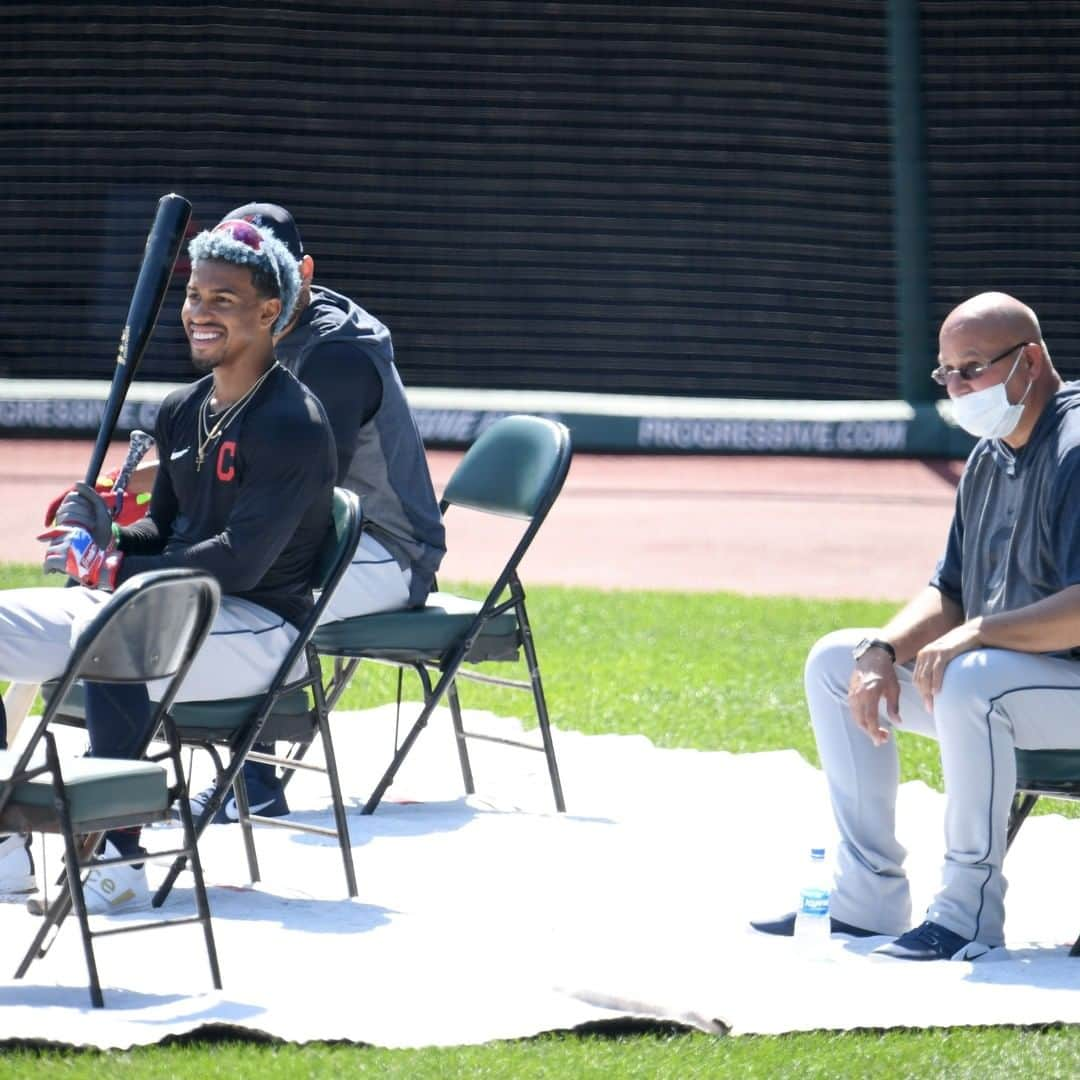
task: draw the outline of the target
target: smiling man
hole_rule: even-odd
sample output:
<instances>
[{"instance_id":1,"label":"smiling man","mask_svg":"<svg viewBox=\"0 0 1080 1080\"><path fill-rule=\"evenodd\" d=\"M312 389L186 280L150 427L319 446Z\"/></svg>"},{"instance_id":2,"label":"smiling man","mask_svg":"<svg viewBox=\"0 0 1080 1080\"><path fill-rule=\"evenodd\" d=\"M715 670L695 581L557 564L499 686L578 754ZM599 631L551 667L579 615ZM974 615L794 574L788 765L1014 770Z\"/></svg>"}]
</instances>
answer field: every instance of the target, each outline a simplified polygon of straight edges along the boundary
<instances>
[{"instance_id":1,"label":"smiling man","mask_svg":"<svg viewBox=\"0 0 1080 1080\"><path fill-rule=\"evenodd\" d=\"M224 594L219 614L178 695L180 701L254 695L265 689L296 635L295 625L312 606L311 571L330 519L337 455L320 402L274 359L274 336L291 318L300 287L295 261L273 236L247 222L234 221L198 235L188 247L193 265L181 316L196 368L210 374L165 398L155 430L160 457L149 516L127 528L115 527L108 507L95 490L82 483L62 501L54 527L47 532L46 569L67 573L79 588L14 590L0 595L0 678L39 682L58 676L68 658L73 629L90 618L114 587L136 573L181 565L209 571L218 579ZM87 686L87 722L94 755L129 757L144 742L151 713L145 687ZM87 905L94 911L118 911L146 903L150 897L142 865L95 869L87 882ZM17 895L35 888L32 862L21 837L0 838L0 895ZM126 857L140 852L137 832L110 833L109 844Z\"/></svg>"},{"instance_id":2,"label":"smiling man","mask_svg":"<svg viewBox=\"0 0 1080 1080\"><path fill-rule=\"evenodd\" d=\"M1034 311L1009 295L991 292L973 297L950 312L941 327L935 381L947 388L957 422L979 438L960 481L947 547L928 585L884 627L837 631L816 643L806 664L805 681L810 714L840 836L831 909L834 933L900 935L875 952L907 960L970 959L1004 943L1004 859L1008 816L1016 780L1014 749L1080 748L1080 384L1064 384L1054 368ZM893 727L938 739L946 797L945 856L941 885L921 925L908 931L911 901L894 823L899 772ZM794 914L751 924L764 933L792 935Z\"/></svg>"}]
</instances>

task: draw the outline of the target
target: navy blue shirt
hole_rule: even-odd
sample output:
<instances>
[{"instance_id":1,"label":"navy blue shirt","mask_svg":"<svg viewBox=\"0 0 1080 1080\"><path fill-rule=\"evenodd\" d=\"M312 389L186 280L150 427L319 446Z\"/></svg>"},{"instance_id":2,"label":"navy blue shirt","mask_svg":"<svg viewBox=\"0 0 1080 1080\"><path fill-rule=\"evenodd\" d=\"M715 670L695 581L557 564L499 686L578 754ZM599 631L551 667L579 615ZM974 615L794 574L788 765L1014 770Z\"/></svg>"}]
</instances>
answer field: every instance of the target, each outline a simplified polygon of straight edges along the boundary
<instances>
[{"instance_id":1,"label":"navy blue shirt","mask_svg":"<svg viewBox=\"0 0 1080 1080\"><path fill-rule=\"evenodd\" d=\"M121 531L120 548L125 554L119 580L144 571L175 565L207 570L216 577L224 593L247 599L297 623L312 606L312 584L316 557L331 520L336 458L333 436L319 400L283 367L275 366L253 397L206 447L203 465L198 465L200 441L199 409L213 389L212 375L167 396L159 412L155 432L160 462L148 517Z\"/></svg>"},{"instance_id":2,"label":"navy blue shirt","mask_svg":"<svg viewBox=\"0 0 1080 1080\"><path fill-rule=\"evenodd\" d=\"M960 606L965 618L1014 610L1038 601L1080 582L1080 383L1068 383L1049 400L1025 445L1015 452L1003 441L982 438L971 452L958 488L955 509L945 552L929 583Z\"/></svg>"}]
</instances>

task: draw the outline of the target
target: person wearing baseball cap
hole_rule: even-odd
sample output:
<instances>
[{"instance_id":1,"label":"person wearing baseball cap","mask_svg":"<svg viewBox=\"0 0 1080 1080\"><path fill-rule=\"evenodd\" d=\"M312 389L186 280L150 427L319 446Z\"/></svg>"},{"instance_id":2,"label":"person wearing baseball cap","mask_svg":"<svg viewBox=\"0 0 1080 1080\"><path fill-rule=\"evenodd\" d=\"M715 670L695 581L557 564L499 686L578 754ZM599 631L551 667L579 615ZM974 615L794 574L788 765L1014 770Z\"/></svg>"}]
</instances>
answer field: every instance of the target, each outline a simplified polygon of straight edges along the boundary
<instances>
[{"instance_id":1,"label":"person wearing baseball cap","mask_svg":"<svg viewBox=\"0 0 1080 1080\"><path fill-rule=\"evenodd\" d=\"M349 569L339 584L323 618L326 622L424 604L445 551L445 533L421 437L395 363L390 330L378 319L349 298L313 281L315 266L312 256L305 252L297 222L285 207L271 202L250 202L225 213L218 229L241 221L275 237L295 264L299 280L297 300L290 317L274 330L276 362L293 374L320 399L329 420L337 450L337 484L359 494L367 524ZM253 812L275 817L289 812L284 790L273 766L248 762L244 772ZM235 802L231 795L214 820L221 822L238 820ZM200 812L208 792L193 797L193 811Z\"/></svg>"}]
</instances>

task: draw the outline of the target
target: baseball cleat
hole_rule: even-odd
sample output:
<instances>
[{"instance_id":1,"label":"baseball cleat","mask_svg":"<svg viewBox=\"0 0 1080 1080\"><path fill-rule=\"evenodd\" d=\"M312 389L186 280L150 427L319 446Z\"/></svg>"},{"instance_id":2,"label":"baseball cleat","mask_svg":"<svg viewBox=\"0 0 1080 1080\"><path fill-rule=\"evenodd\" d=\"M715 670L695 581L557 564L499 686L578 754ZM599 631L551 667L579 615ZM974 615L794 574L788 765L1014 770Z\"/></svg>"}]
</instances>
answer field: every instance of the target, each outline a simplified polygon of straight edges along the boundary
<instances>
[{"instance_id":1,"label":"baseball cleat","mask_svg":"<svg viewBox=\"0 0 1080 1080\"><path fill-rule=\"evenodd\" d=\"M92 868L83 884L87 914L112 914L141 909L150 905L151 896L144 866L119 865ZM103 853L106 858L118 858L120 854L110 842L106 842Z\"/></svg>"},{"instance_id":2,"label":"baseball cleat","mask_svg":"<svg viewBox=\"0 0 1080 1080\"><path fill-rule=\"evenodd\" d=\"M0 903L22 903L28 895L37 891L35 869L30 848L31 835L11 834L0 839Z\"/></svg>"}]
</instances>

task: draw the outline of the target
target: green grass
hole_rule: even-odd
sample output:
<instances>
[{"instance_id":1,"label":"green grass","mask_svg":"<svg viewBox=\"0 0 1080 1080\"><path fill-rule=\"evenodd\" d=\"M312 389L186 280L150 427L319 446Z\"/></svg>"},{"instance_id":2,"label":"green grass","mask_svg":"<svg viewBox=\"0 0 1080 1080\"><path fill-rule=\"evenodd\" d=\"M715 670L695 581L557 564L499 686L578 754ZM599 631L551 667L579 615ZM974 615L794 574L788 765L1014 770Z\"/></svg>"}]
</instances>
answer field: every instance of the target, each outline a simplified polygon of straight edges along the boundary
<instances>
[{"instance_id":1,"label":"green grass","mask_svg":"<svg viewBox=\"0 0 1080 1080\"><path fill-rule=\"evenodd\" d=\"M828 602L791 599L750 599L728 594L683 594L540 588L530 591L529 604L553 720L560 727L592 733L643 733L662 746L749 751L793 747L817 763L801 689L801 668L808 648L819 635L840 625L878 625L890 614L891 606L854 601ZM12 1049L0 1054L0 1077L96 1077L106 1068L110 1077L270 1077L372 1075L391 1077L790 1077L891 1076L1005 1077L1036 1073L1048 1077L1075 1076L1080 1055L1080 1030L1026 1031L998 1028L886 1033L835 1033L719 1039L698 1033L654 1033L605 1038L563 1035L476 1047L395 1051L339 1045L291 1046L189 1042L107 1055L82 1051L42 1052ZM903 779L919 778L941 789L936 743L901 733ZM371 666L346 694L341 708L364 708L392 698L396 676L391 670ZM469 684L463 692L464 705L520 714L525 701L508 692ZM0 589L44 583L36 568L0 565ZM1046 810L1080 813L1078 804L1053 803Z\"/></svg>"}]
</instances>

